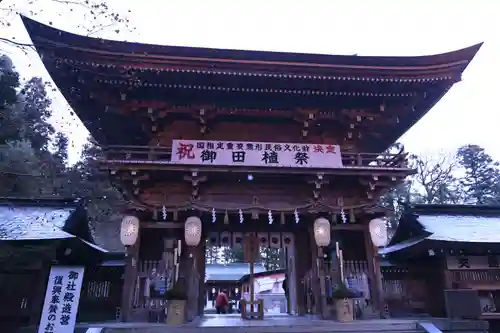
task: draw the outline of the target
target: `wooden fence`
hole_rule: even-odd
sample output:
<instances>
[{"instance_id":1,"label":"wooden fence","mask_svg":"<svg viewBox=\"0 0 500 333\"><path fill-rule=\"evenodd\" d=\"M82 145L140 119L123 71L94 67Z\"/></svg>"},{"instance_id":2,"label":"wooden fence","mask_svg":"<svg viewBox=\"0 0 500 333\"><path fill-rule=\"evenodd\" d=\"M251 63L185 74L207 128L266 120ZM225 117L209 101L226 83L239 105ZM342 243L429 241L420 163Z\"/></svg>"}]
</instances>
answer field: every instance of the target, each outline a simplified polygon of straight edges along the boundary
<instances>
[{"instance_id":1,"label":"wooden fence","mask_svg":"<svg viewBox=\"0 0 500 333\"><path fill-rule=\"evenodd\" d=\"M86 269L85 277L83 283L81 294L77 322L96 322L115 321L120 318L120 311L123 283L124 266L98 266L92 267Z\"/></svg>"},{"instance_id":2,"label":"wooden fence","mask_svg":"<svg viewBox=\"0 0 500 333\"><path fill-rule=\"evenodd\" d=\"M36 295L38 283L39 279L46 279L41 270L25 270L27 271L9 272L4 272L0 273L0 322L4 325L24 326L29 324L31 317L41 314L41 309L38 310L39 305L34 303L37 301Z\"/></svg>"}]
</instances>

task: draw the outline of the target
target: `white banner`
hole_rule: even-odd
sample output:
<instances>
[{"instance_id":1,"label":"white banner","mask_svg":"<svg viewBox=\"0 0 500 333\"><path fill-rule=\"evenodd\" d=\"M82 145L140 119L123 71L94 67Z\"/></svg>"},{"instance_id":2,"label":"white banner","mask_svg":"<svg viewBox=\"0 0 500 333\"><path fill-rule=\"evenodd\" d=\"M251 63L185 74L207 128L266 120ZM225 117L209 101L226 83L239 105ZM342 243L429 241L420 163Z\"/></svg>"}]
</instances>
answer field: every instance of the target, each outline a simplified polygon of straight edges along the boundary
<instances>
[{"instance_id":1,"label":"white banner","mask_svg":"<svg viewBox=\"0 0 500 333\"><path fill-rule=\"evenodd\" d=\"M73 333L75 325L84 274L84 267L53 266L50 272L38 333Z\"/></svg>"},{"instance_id":2,"label":"white banner","mask_svg":"<svg viewBox=\"0 0 500 333\"><path fill-rule=\"evenodd\" d=\"M173 140L171 163L181 164L200 165L239 166L287 167L308 168L338 168L342 167L342 162L340 148L338 145L318 144L282 143L259 142L214 141L194 140Z\"/></svg>"}]
</instances>

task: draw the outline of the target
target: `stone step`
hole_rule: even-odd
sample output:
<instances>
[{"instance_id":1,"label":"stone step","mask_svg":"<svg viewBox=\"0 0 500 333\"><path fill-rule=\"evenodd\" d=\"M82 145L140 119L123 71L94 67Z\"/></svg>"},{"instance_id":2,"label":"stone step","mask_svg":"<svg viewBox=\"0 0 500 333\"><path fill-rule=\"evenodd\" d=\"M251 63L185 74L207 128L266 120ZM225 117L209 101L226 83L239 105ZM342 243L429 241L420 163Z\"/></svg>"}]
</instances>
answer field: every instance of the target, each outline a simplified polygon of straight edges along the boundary
<instances>
[{"instance_id":1,"label":"stone step","mask_svg":"<svg viewBox=\"0 0 500 333\"><path fill-rule=\"evenodd\" d=\"M125 323L118 327L106 328L103 333L136 333L140 332L149 333L250 333L318 333L329 332L350 333L348 332L378 333L382 332L387 333L422 333L422 331L417 329L417 322L406 320L402 321L386 320L366 320L344 323L320 320L294 320L291 318L287 320L254 320L242 321L238 326L228 318L219 322L212 322L206 325L202 322L197 324L177 326L170 326L158 324L135 324L129 327Z\"/></svg>"},{"instance_id":2,"label":"stone step","mask_svg":"<svg viewBox=\"0 0 500 333\"><path fill-rule=\"evenodd\" d=\"M487 323L483 321L465 320L452 320L443 318L413 319L388 319L358 320L346 323L303 317L284 316L267 318L263 320L243 320L235 316L227 316L211 317L207 316L192 323L176 326L148 323L109 323L99 326L104 328L101 333L327 333L421 333L425 332L418 323L428 323L430 328L431 324L445 333L485 333L489 330Z\"/></svg>"},{"instance_id":3,"label":"stone step","mask_svg":"<svg viewBox=\"0 0 500 333\"><path fill-rule=\"evenodd\" d=\"M423 331L415 329L401 330L380 330L376 328L365 328L343 327L336 327L338 326L317 328L316 327L302 328L292 327L294 328L280 327L275 328L271 327L245 327L235 328L199 327L183 328L167 327L162 327L124 328L108 328L103 330L103 333L186 333L217 333L221 332L244 333L326 333L355 333L359 332L368 333L379 333L383 332L394 333L422 333Z\"/></svg>"}]
</instances>

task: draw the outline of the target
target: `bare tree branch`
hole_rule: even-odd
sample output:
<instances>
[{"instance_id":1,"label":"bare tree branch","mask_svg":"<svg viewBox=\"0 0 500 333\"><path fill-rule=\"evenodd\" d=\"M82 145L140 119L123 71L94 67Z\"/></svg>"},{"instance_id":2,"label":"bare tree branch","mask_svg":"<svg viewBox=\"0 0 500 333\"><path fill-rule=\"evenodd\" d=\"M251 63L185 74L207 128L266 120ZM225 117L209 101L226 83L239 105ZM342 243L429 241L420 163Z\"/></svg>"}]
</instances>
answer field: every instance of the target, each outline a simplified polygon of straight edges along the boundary
<instances>
[{"instance_id":1,"label":"bare tree branch","mask_svg":"<svg viewBox=\"0 0 500 333\"><path fill-rule=\"evenodd\" d=\"M65 16L69 15L72 16L77 15L72 20L79 29L83 30L83 34L90 36L116 26L115 33L119 33L122 29L131 31L130 22L127 16L131 11L118 10L109 6L105 0L46 0L53 4L52 8L51 15ZM46 3L40 0L30 0L26 8L14 2L4 6L0 9L5 14L0 20L0 26L7 27L11 25L11 20L20 13L24 13L32 17L37 16L43 13L47 13L46 7ZM2 40L18 47L23 43L15 43L12 39ZM6 4L1 0L0 4ZM47 24L52 25L51 20Z\"/></svg>"},{"instance_id":2,"label":"bare tree branch","mask_svg":"<svg viewBox=\"0 0 500 333\"><path fill-rule=\"evenodd\" d=\"M74 5L83 7L87 9L91 7L88 2L84 3L78 1L60 0L50 0L53 2L62 4L67 5Z\"/></svg>"},{"instance_id":3,"label":"bare tree branch","mask_svg":"<svg viewBox=\"0 0 500 333\"><path fill-rule=\"evenodd\" d=\"M35 50L35 49L34 45L30 44L17 42L11 39L3 38L0 37L0 41L15 45L15 46L22 47L22 48L27 47L32 49Z\"/></svg>"},{"instance_id":4,"label":"bare tree branch","mask_svg":"<svg viewBox=\"0 0 500 333\"><path fill-rule=\"evenodd\" d=\"M417 173L412 177L423 194L423 200L427 203L444 203L450 201L452 202L456 200L457 193L453 193L455 192L456 179L454 175L458 168L458 164L456 160L453 156L445 154L441 154L437 156L423 156L411 155L410 160L411 166L416 169Z\"/></svg>"}]
</instances>

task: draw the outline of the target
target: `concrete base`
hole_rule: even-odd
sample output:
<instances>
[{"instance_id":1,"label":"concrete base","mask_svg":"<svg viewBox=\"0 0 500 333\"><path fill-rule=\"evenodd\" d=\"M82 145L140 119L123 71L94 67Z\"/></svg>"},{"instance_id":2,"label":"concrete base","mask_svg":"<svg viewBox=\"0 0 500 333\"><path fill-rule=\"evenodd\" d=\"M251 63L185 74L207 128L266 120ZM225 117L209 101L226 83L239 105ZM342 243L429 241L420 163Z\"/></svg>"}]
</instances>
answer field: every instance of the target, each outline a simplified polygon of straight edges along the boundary
<instances>
[{"instance_id":1,"label":"concrete base","mask_svg":"<svg viewBox=\"0 0 500 333\"><path fill-rule=\"evenodd\" d=\"M480 321L453 321L446 319L431 318L427 319L386 319L356 320L352 322L343 323L326 320L321 320L311 317L298 317L286 315L265 316L264 320L245 320L237 315L225 315L208 315L191 323L177 326L162 324L140 323L111 323L90 325L94 327L104 327L103 333L136 333L140 332L149 333L219 333L223 332L234 333L288 333L353 332L373 333L377 332L402 333L411 333L422 332L417 322L431 322L438 328L444 332L463 333L488 333L488 322Z\"/></svg>"}]
</instances>

